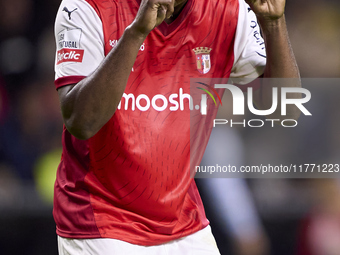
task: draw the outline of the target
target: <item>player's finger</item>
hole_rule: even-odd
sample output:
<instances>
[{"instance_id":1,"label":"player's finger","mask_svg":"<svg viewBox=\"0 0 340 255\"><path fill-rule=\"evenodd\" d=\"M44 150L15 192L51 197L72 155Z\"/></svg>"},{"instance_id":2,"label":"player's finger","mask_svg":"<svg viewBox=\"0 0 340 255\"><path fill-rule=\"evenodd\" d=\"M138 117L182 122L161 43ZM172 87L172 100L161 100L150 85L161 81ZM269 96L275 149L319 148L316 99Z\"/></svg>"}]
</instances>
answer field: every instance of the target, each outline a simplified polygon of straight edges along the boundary
<instances>
[{"instance_id":1,"label":"player's finger","mask_svg":"<svg viewBox=\"0 0 340 255\"><path fill-rule=\"evenodd\" d=\"M166 17L167 9L167 7L166 6L161 4L158 9L157 13L157 17L161 20L163 21Z\"/></svg>"},{"instance_id":2,"label":"player's finger","mask_svg":"<svg viewBox=\"0 0 340 255\"><path fill-rule=\"evenodd\" d=\"M151 5L158 5L156 6L160 5L164 5L167 6L171 4L174 4L174 0L150 0L147 2ZM148 0L144 0L146 1Z\"/></svg>"},{"instance_id":3,"label":"player's finger","mask_svg":"<svg viewBox=\"0 0 340 255\"><path fill-rule=\"evenodd\" d=\"M174 0L172 0L171 3L168 4L167 7L168 5L166 16L166 18L170 18L172 15L174 11Z\"/></svg>"}]
</instances>

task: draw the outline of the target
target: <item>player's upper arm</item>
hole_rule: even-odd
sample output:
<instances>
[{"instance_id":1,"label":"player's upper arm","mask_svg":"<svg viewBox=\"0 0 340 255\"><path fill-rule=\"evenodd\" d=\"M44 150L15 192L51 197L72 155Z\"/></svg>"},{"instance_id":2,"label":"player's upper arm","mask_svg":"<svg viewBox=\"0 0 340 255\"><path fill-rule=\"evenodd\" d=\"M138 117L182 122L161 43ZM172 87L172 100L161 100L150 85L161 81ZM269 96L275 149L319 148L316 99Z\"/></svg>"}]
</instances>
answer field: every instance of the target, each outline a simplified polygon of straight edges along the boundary
<instances>
[{"instance_id":1,"label":"player's upper arm","mask_svg":"<svg viewBox=\"0 0 340 255\"><path fill-rule=\"evenodd\" d=\"M265 44L263 39L260 33L260 28L256 16L249 6L243 0L239 0L239 12L238 21L235 39L234 54L234 64L231 72L230 77L235 83L240 84L245 84L250 82L263 74L266 63L266 57Z\"/></svg>"},{"instance_id":2,"label":"player's upper arm","mask_svg":"<svg viewBox=\"0 0 340 255\"><path fill-rule=\"evenodd\" d=\"M63 0L60 5L57 15L55 25L56 54L55 65L55 85L57 89L70 84L76 84L85 77L91 74L98 66L104 58L104 39L102 23L97 13L91 5L86 0Z\"/></svg>"}]
</instances>

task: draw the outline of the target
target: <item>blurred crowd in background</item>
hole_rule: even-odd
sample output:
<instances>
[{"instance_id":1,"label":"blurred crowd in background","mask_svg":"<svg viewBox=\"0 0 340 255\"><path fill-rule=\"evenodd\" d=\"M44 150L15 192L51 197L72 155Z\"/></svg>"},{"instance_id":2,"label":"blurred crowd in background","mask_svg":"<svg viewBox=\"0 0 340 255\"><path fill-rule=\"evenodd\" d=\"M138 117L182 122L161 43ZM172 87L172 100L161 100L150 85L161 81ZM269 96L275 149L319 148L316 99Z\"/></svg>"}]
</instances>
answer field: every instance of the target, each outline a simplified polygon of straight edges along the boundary
<instances>
[{"instance_id":1,"label":"blurred crowd in background","mask_svg":"<svg viewBox=\"0 0 340 255\"><path fill-rule=\"evenodd\" d=\"M55 55L54 20L60 0L0 0L0 254L8 255L19 254L23 255L57 254L55 227L52 216L53 181L61 153L62 121L57 94L54 85L54 59ZM340 182L335 179L260 179L220 179L214 183L209 180L197 179L206 204L208 217L211 221L222 255L288 255L340 255ZM258 165L262 163L281 164L327 163L340 164L340 131L339 100L340 86L324 86L320 85L312 88L312 100L309 106L314 116L303 128L285 130L281 128L219 128L218 138L225 136L226 144L215 138L216 143L208 148L207 153L217 156L213 149L224 152L222 159L237 165ZM286 17L291 41L303 78L340 78L340 2L336 0L295 0L287 2Z\"/></svg>"}]
</instances>

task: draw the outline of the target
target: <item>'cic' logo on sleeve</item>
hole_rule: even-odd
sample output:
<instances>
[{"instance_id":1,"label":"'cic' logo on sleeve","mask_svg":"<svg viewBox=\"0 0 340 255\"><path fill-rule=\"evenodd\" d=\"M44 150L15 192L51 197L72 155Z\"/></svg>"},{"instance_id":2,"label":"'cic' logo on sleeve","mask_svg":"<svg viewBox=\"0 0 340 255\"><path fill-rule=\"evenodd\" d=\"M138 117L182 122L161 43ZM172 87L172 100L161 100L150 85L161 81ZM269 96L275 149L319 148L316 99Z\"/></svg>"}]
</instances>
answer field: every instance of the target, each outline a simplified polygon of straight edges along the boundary
<instances>
[{"instance_id":1,"label":"'cic' logo on sleeve","mask_svg":"<svg viewBox=\"0 0 340 255\"><path fill-rule=\"evenodd\" d=\"M63 48L57 52L57 65L58 65L65 62L77 62L81 63L83 60L84 50L80 49L75 49Z\"/></svg>"}]
</instances>

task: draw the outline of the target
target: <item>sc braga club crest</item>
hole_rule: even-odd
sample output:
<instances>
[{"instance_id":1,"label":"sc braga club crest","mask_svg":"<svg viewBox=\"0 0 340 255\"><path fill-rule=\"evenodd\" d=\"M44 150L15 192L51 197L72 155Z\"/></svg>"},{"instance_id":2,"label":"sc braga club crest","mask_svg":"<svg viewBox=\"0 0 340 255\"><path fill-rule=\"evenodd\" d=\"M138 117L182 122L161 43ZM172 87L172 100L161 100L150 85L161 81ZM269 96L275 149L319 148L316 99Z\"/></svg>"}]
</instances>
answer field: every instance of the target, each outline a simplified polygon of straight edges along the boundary
<instances>
[{"instance_id":1,"label":"sc braga club crest","mask_svg":"<svg viewBox=\"0 0 340 255\"><path fill-rule=\"evenodd\" d=\"M194 49L193 50L196 55L197 67L197 68L200 73L205 74L209 72L211 68L210 53L212 49L207 47L198 47Z\"/></svg>"}]
</instances>

